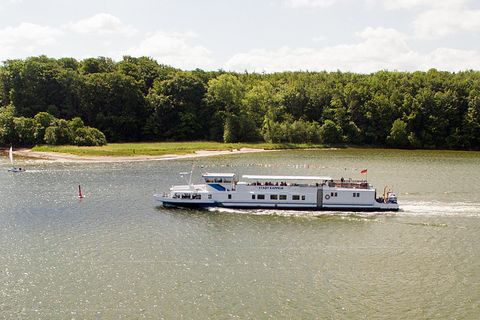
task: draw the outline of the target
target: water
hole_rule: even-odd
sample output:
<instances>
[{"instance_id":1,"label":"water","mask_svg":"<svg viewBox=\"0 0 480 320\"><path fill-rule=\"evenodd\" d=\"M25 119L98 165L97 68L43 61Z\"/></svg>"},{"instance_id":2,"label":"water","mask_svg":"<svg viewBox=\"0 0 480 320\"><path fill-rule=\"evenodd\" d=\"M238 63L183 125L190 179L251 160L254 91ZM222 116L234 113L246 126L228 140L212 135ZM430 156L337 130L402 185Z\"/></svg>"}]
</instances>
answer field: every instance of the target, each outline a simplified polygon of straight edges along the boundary
<instances>
[{"instance_id":1,"label":"water","mask_svg":"<svg viewBox=\"0 0 480 320\"><path fill-rule=\"evenodd\" d=\"M296 151L224 156L196 159L196 181L200 181L200 171L260 174L324 175L360 178L359 169L368 168L368 180L382 190L384 185L393 185L403 211L388 214L230 210L205 211L165 209L157 206L152 197L155 192L167 191L170 185L182 182L177 173L191 169L192 160L182 160L116 164L89 164L21 163L30 170L21 174L8 173L5 159L0 165L0 318L44 319L127 318L205 319L209 318L362 319L477 319L480 314L480 176L480 154L463 152L365 150L325 150L321 151ZM86 199L76 199L78 183L82 185Z\"/></svg>"}]
</instances>

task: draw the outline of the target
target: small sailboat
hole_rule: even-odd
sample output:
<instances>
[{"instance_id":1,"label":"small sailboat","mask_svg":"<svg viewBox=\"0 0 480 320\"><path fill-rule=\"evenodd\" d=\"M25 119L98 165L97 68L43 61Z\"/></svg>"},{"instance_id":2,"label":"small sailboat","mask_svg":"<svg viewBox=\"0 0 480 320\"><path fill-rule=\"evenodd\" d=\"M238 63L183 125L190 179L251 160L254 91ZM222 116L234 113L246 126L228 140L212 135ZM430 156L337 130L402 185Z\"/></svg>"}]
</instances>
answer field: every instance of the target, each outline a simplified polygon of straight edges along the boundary
<instances>
[{"instance_id":1,"label":"small sailboat","mask_svg":"<svg viewBox=\"0 0 480 320\"><path fill-rule=\"evenodd\" d=\"M20 172L24 172L27 170L25 169L20 167L16 167L14 166L13 155L13 150L12 145L9 150L9 156L10 162L12 166L13 167L7 170L10 172L18 173Z\"/></svg>"}]
</instances>

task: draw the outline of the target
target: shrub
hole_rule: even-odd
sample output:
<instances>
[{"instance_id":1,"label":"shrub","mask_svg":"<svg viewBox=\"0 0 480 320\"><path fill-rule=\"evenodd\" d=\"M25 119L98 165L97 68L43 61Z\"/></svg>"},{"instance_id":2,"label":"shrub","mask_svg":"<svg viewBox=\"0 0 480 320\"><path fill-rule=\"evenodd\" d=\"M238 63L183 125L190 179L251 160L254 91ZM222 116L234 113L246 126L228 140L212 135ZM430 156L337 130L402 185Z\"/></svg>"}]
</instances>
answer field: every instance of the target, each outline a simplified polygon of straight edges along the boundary
<instances>
[{"instance_id":1,"label":"shrub","mask_svg":"<svg viewBox=\"0 0 480 320\"><path fill-rule=\"evenodd\" d=\"M73 143L79 146L98 146L105 145L107 142L104 134L99 130L95 128L89 127L80 127L75 132L75 137Z\"/></svg>"}]
</instances>

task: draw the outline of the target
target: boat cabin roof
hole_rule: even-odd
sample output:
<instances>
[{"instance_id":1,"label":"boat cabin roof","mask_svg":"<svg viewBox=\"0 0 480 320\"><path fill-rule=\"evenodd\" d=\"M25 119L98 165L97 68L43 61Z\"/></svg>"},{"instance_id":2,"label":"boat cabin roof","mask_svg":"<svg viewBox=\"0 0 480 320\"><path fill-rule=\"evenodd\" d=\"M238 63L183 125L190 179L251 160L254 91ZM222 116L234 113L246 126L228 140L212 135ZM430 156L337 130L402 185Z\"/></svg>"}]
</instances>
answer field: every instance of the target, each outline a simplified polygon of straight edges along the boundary
<instances>
[{"instance_id":1,"label":"boat cabin roof","mask_svg":"<svg viewBox=\"0 0 480 320\"><path fill-rule=\"evenodd\" d=\"M232 178L236 176L235 173L206 173L201 176L204 178Z\"/></svg>"},{"instance_id":2,"label":"boat cabin roof","mask_svg":"<svg viewBox=\"0 0 480 320\"><path fill-rule=\"evenodd\" d=\"M328 180L332 180L332 178L331 177L323 176L284 176L264 175L244 175L241 177L246 179L261 180L284 180L282 181L289 180L321 180L323 181Z\"/></svg>"}]
</instances>

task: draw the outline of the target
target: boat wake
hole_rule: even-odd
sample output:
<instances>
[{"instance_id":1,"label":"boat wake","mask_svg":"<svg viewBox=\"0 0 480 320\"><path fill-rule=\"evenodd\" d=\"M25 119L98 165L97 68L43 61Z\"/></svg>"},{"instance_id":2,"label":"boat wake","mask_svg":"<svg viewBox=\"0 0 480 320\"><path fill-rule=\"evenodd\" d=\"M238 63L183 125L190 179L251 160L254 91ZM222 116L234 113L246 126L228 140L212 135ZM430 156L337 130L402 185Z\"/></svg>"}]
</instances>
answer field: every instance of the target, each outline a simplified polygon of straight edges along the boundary
<instances>
[{"instance_id":1,"label":"boat wake","mask_svg":"<svg viewBox=\"0 0 480 320\"><path fill-rule=\"evenodd\" d=\"M453 216L476 217L480 217L480 203L462 202L451 202L429 201L421 201L419 202L406 202L401 204L401 210L398 214L407 215L417 215L440 216Z\"/></svg>"},{"instance_id":2,"label":"boat wake","mask_svg":"<svg viewBox=\"0 0 480 320\"><path fill-rule=\"evenodd\" d=\"M424 201L419 202L409 202L401 203L399 212L360 212L338 211L306 211L286 210L264 209L239 209L223 208L217 207L208 209L209 211L216 212L255 215L265 215L295 217L326 217L330 216L368 218L373 218L381 216L442 216L469 217L480 217L480 203L454 202Z\"/></svg>"},{"instance_id":3,"label":"boat wake","mask_svg":"<svg viewBox=\"0 0 480 320\"><path fill-rule=\"evenodd\" d=\"M396 212L367 212L333 211L308 211L268 209L236 209L216 207L206 209L211 212L229 213L236 214L254 215L261 216L271 216L294 217L337 217L350 218L354 217L361 218L373 218L378 216L393 215L399 214Z\"/></svg>"}]
</instances>

